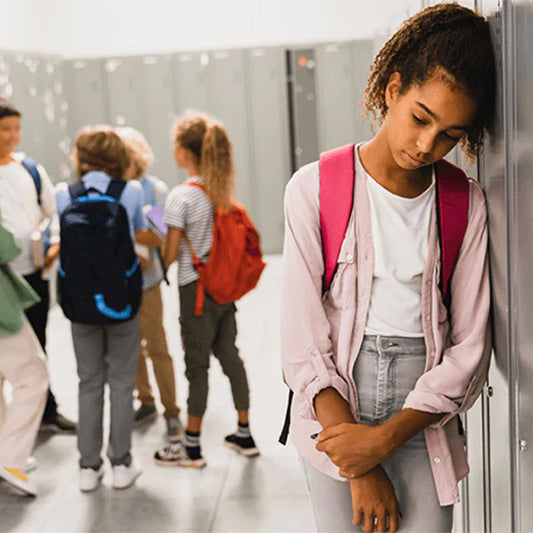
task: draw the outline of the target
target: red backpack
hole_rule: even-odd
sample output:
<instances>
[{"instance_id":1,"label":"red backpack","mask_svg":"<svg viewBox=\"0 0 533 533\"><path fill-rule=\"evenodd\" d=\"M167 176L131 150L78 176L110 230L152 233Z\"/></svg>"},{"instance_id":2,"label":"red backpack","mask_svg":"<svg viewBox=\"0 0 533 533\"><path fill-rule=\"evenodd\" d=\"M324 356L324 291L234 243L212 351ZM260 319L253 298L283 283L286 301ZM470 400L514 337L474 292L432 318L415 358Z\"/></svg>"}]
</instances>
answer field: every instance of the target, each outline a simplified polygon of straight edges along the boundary
<instances>
[{"instance_id":1,"label":"red backpack","mask_svg":"<svg viewBox=\"0 0 533 533\"><path fill-rule=\"evenodd\" d=\"M319 163L320 185L320 221L324 262L323 293L329 289L337 268L337 262L348 225L353 206L355 177L355 144L350 144L321 154ZM469 185L467 176L461 169L443 159L436 163L436 191L437 219L441 252L441 261L440 288L445 305L449 311L451 294L449 290L450 280L461 247L468 223L469 201ZM279 442L286 445L290 423L290 413L293 391L290 390L285 420Z\"/></svg>"},{"instance_id":2,"label":"red backpack","mask_svg":"<svg viewBox=\"0 0 533 533\"><path fill-rule=\"evenodd\" d=\"M212 245L208 262L204 263L197 257L185 233L184 236L192 256L194 265L199 275L195 306L195 316L201 316L203 312L204 297L206 290L217 303L224 304L235 301L256 287L262 272L266 264L263 262L259 235L248 215L244 206L232 200L232 210L217 208L215 214ZM186 185L197 187L207 193L205 187L198 183L191 182Z\"/></svg>"}]
</instances>

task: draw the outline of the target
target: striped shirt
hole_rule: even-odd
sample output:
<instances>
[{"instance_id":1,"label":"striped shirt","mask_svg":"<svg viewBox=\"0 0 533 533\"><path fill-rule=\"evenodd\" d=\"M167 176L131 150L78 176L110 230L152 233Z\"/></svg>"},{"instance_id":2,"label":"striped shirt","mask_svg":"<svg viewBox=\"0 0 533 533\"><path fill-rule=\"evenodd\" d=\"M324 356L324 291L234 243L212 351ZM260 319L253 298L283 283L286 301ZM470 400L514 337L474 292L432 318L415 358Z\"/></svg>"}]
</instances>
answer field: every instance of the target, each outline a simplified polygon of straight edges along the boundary
<instances>
[{"instance_id":1,"label":"striped shirt","mask_svg":"<svg viewBox=\"0 0 533 533\"><path fill-rule=\"evenodd\" d=\"M164 222L170 227L178 228L184 231L189 239L192 247L199 259L205 263L208 259L212 244L214 220L214 207L204 191L198 188L186 185L188 183L203 183L203 179L199 177L189 177L184 184L174 187L170 192L166 201ZM198 275L194 267L192 257L187 244L184 240L180 244L178 259L178 285L183 286L198 279Z\"/></svg>"}]
</instances>

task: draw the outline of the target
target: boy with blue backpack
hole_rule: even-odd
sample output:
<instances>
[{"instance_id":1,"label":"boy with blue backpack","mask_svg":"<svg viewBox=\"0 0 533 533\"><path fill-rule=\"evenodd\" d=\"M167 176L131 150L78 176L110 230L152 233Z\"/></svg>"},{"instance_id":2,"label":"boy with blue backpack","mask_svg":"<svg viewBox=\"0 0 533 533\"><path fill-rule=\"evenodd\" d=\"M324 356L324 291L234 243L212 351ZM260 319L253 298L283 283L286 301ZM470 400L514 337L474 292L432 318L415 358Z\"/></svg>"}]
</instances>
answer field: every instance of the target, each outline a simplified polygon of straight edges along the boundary
<instances>
[{"instance_id":1,"label":"boy with blue backpack","mask_svg":"<svg viewBox=\"0 0 533 533\"><path fill-rule=\"evenodd\" d=\"M56 258L59 251L59 237L56 224L51 224L49 244L41 264L36 263L32 246L32 235L45 220L53 221L56 214L56 207L53 184L43 167L21 153L15 153L21 139L21 113L14 104L0 97L0 208L3 213L4 224L14 236L17 246L21 247L21 252L10 264L11 268L27 282L39 296L39 301L25 310L25 314L43 349L46 354L46 330L49 306L49 283L45 272ZM77 425L58 412L57 401L49 388L41 425L41 430L66 433L74 433Z\"/></svg>"},{"instance_id":2,"label":"boy with blue backpack","mask_svg":"<svg viewBox=\"0 0 533 533\"><path fill-rule=\"evenodd\" d=\"M133 417L132 403L137 364L139 329L138 311L142 294L142 276L133 245L135 235L145 229L142 186L136 182L126 183L123 178L130 164L129 153L119 136L108 125L84 128L76 137L73 160L80 181L69 186L59 185L56 194L58 213L60 217L61 247L58 283L60 304L66 317L73 323L71 328L79 378L79 422L78 445L80 453L80 490L86 492L96 490L104 474L102 457L104 386L108 383L110 391L110 438L107 454L112 466L113 489L129 488L141 473L141 465L130 454Z\"/></svg>"}]
</instances>

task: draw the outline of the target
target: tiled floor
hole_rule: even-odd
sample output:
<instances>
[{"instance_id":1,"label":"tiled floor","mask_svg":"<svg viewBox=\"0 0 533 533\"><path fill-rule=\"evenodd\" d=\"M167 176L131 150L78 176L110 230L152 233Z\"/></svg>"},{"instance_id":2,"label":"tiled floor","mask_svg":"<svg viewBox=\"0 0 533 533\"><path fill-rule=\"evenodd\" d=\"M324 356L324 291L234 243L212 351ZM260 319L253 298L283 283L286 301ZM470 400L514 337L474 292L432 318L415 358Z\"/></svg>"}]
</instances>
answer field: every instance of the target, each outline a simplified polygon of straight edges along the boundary
<instances>
[{"instance_id":1,"label":"tiled floor","mask_svg":"<svg viewBox=\"0 0 533 533\"><path fill-rule=\"evenodd\" d=\"M286 394L281 375L279 355L279 296L281 257L272 256L258 288L239 302L238 324L239 330L238 343L248 371L251 389L251 426L262 455L254 459L242 458L222 445L223 437L234 430L236 422L228 384L216 360L212 358L209 404L204 424L202 446L208 466L201 471L158 467L151 462L154 450L164 442L164 422L161 416L154 424L134 432L133 453L143 462L144 472L132 489L116 492L110 486L110 475L107 471L102 485L95 493L83 494L78 490L77 450L74 436L40 436L35 454L40 466L31 476L39 490L39 495L34 501L15 495L4 485L0 485L0 532L7 532L236 532L309 532L314 530L310 505L302 472L293 449L280 446L276 441L283 420ZM52 383L62 411L67 415L77 417L77 378L68 322L56 306L50 316L48 348ZM187 386L185 381L177 317L177 291L175 286L164 287L166 329L171 352L174 357L180 407L185 404Z\"/></svg>"}]
</instances>

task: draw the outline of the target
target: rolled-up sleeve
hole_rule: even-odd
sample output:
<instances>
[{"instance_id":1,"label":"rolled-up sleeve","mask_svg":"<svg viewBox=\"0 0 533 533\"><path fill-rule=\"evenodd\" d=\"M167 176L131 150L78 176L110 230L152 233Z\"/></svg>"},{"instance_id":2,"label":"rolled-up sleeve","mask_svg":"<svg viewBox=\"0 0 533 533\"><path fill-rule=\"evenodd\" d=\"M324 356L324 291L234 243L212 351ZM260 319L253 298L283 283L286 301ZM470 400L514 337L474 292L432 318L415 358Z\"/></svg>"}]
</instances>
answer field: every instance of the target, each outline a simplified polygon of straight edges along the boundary
<instances>
[{"instance_id":1,"label":"rolled-up sleeve","mask_svg":"<svg viewBox=\"0 0 533 533\"><path fill-rule=\"evenodd\" d=\"M451 331L450 346L445 348L439 363L420 377L414 389L408 396L404 406L423 411L435 413L446 413L438 425L444 425L454 416L467 410L472 406L482 389L487 377L491 351L491 340L489 328L490 298L489 272L487 250L488 236L486 208L483 193L477 182L471 181L471 207L468 226L451 281Z\"/></svg>"},{"instance_id":2,"label":"rolled-up sleeve","mask_svg":"<svg viewBox=\"0 0 533 533\"><path fill-rule=\"evenodd\" d=\"M285 235L283 259L281 324L281 339L282 361L285 380L303 407L298 415L310 419L316 419L313 401L316 395L325 388L334 387L348 402L348 385L337 371L331 338L331 330L322 302L322 280L324 269L320 231L318 189L319 185L318 164L314 163L304 167L295 173L287 186L285 194Z\"/></svg>"}]
</instances>

